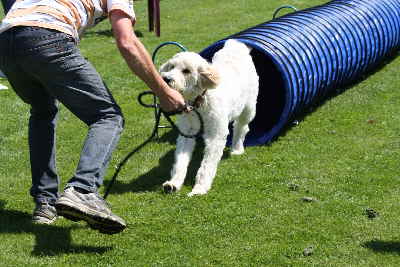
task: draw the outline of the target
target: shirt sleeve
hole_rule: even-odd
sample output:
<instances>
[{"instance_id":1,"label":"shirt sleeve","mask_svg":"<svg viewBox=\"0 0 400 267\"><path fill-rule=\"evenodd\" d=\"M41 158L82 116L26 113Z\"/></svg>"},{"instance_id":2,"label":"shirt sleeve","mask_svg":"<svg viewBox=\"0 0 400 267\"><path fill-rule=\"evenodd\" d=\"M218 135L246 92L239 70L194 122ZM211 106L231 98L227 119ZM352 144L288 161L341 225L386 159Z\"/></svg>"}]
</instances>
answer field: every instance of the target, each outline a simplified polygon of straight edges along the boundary
<instances>
[{"instance_id":1,"label":"shirt sleeve","mask_svg":"<svg viewBox=\"0 0 400 267\"><path fill-rule=\"evenodd\" d=\"M128 15L131 19L133 22L135 19L135 15L133 7L133 0L107 0L108 13L109 13L113 10L121 10Z\"/></svg>"}]
</instances>

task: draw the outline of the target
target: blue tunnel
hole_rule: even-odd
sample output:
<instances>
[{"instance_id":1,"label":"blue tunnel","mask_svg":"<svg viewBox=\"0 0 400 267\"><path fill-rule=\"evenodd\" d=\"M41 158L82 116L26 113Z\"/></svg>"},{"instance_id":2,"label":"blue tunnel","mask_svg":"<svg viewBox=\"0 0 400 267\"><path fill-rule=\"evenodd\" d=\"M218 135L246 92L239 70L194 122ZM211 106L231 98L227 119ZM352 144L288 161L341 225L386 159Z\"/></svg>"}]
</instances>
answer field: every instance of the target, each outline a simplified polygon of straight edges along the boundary
<instances>
[{"instance_id":1,"label":"blue tunnel","mask_svg":"<svg viewBox=\"0 0 400 267\"><path fill-rule=\"evenodd\" d=\"M397 50L400 44L400 0L334 0L323 5L295 12L261 24L240 32L218 41L199 53L209 61L217 50L221 49L226 39L236 39L253 48L252 55L260 80L260 88L257 106L257 114L251 125L245 142L247 146L268 144L276 138L296 117L305 112L312 105L324 99L336 88L348 84L374 68L379 63Z\"/></svg>"}]
</instances>

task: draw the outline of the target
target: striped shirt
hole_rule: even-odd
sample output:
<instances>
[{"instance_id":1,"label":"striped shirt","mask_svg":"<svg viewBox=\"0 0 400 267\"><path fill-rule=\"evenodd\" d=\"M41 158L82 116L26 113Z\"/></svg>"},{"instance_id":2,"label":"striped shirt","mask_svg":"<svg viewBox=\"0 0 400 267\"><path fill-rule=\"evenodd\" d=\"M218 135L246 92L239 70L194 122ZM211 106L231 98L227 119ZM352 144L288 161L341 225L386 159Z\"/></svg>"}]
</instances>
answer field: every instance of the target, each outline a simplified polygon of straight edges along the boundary
<instances>
[{"instance_id":1,"label":"striped shirt","mask_svg":"<svg viewBox=\"0 0 400 267\"><path fill-rule=\"evenodd\" d=\"M86 29L94 26L101 21L108 17L109 12L116 9L121 10L134 20L135 16L133 8L133 0L17 0L14 4L3 20L0 26L0 33L14 26L36 26L60 31L72 35L78 42L80 37Z\"/></svg>"}]
</instances>

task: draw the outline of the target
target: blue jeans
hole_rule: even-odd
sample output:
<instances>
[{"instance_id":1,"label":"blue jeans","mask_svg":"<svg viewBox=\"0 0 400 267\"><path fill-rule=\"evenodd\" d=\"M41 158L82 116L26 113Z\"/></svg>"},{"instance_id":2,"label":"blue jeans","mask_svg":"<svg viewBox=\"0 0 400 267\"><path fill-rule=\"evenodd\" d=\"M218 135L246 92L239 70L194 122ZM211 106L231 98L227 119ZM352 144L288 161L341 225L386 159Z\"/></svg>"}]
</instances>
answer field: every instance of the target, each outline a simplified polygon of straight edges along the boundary
<instances>
[{"instance_id":1,"label":"blue jeans","mask_svg":"<svg viewBox=\"0 0 400 267\"><path fill-rule=\"evenodd\" d=\"M112 152L118 143L124 122L120 107L116 103L100 76L94 68L81 54L72 37L64 33L52 30L35 27L14 27L0 35L0 68L6 75L13 89L22 100L31 106L29 124L29 144L32 179L32 186L30 192L36 202L43 202L54 203L58 196L59 179L56 168L56 126L59 101L76 116L88 126L88 132L82 149L78 166L74 174L65 187L74 186L90 192L96 192L103 182L103 178Z\"/></svg>"}]
</instances>

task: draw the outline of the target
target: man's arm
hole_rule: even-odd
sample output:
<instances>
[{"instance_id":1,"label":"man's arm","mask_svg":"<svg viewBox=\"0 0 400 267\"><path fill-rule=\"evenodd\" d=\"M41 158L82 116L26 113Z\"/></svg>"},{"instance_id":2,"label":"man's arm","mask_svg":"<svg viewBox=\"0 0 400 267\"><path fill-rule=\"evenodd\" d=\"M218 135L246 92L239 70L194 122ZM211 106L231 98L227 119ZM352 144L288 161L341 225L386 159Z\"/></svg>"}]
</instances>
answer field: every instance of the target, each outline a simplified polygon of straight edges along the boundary
<instances>
[{"instance_id":1,"label":"man's arm","mask_svg":"<svg viewBox=\"0 0 400 267\"><path fill-rule=\"evenodd\" d=\"M165 111L175 111L183 108L185 104L181 94L167 85L159 74L154 65L149 54L144 46L134 33L131 19L123 12L119 10L113 10L110 14L110 19L115 39L119 50L129 67L139 78L143 80L146 84L156 95L159 98L161 107Z\"/></svg>"}]
</instances>

